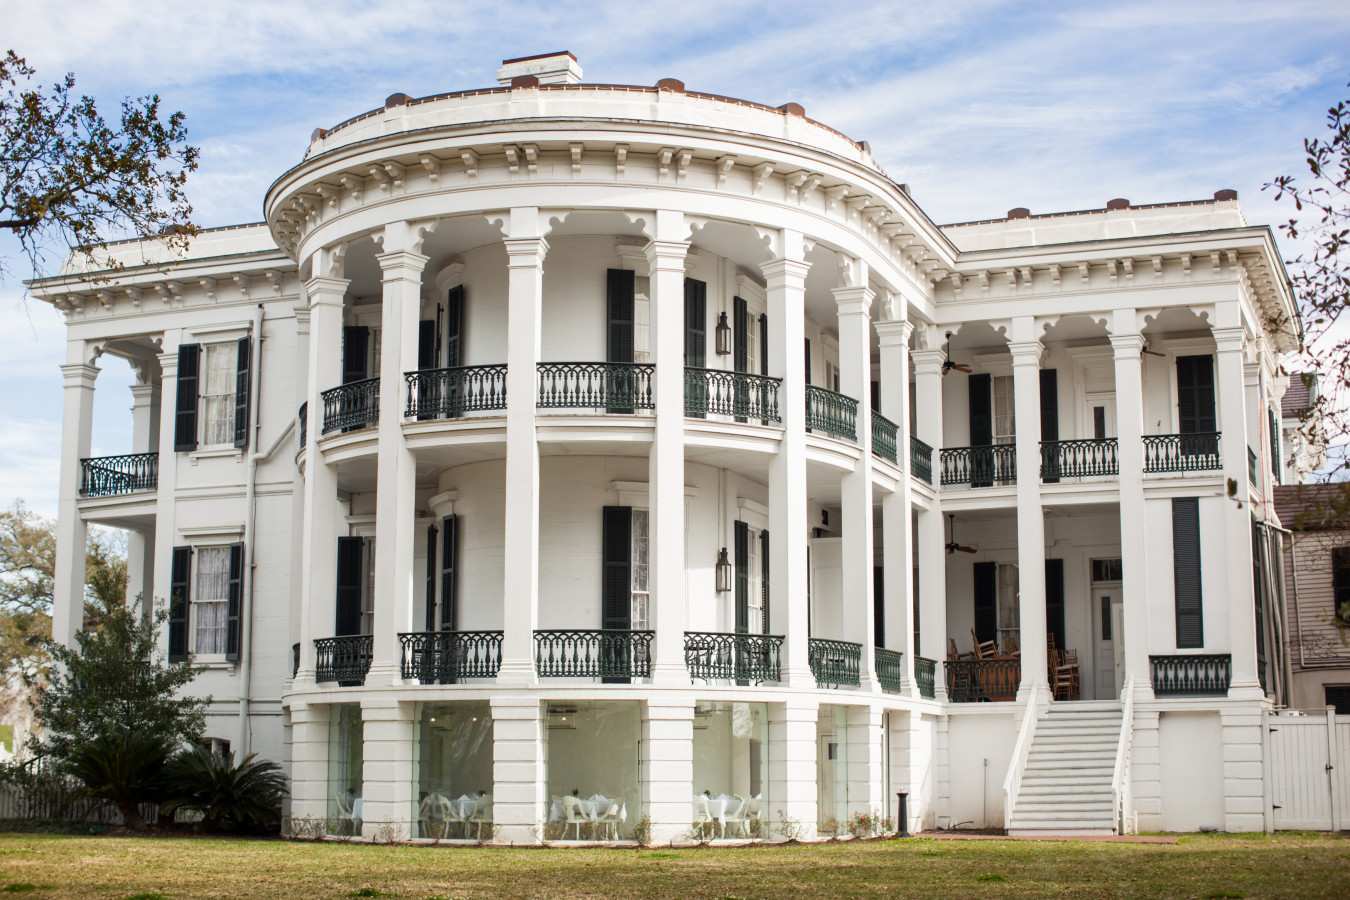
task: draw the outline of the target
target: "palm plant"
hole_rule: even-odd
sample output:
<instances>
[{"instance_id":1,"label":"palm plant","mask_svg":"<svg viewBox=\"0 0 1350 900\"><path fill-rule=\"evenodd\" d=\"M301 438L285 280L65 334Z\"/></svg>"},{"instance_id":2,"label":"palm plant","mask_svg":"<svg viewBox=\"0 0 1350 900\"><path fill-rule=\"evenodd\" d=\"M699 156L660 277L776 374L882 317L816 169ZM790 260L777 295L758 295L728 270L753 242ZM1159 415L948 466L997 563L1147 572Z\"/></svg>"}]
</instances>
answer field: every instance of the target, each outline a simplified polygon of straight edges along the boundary
<instances>
[{"instance_id":1,"label":"palm plant","mask_svg":"<svg viewBox=\"0 0 1350 900\"><path fill-rule=\"evenodd\" d=\"M81 784L76 796L111 801L119 810L127 827L135 829L144 828L145 823L140 811L140 802L158 800L162 789L162 774L174 747L173 740L155 734L119 729L73 747L64 765L65 770Z\"/></svg>"},{"instance_id":2,"label":"palm plant","mask_svg":"<svg viewBox=\"0 0 1350 900\"><path fill-rule=\"evenodd\" d=\"M236 764L231 757L218 754L203 746L174 757L165 769L166 798L161 805L161 812L171 815L180 810L201 813L200 830L214 831L227 822L235 826L267 826L279 820L282 800L287 791L285 778L280 767L271 761L255 759L256 754L250 754Z\"/></svg>"}]
</instances>

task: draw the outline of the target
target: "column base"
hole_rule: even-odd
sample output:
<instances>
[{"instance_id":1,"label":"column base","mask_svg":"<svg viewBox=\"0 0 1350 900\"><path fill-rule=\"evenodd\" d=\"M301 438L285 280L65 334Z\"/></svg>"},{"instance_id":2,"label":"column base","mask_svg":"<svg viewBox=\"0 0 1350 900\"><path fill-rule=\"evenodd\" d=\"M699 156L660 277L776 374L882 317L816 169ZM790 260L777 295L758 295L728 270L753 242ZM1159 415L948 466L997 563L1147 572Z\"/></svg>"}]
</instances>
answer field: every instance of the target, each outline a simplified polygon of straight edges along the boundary
<instances>
[{"instance_id":1,"label":"column base","mask_svg":"<svg viewBox=\"0 0 1350 900\"><path fill-rule=\"evenodd\" d=\"M534 660L504 659L499 668L496 678L497 685L502 686L531 688L539 686Z\"/></svg>"}]
</instances>

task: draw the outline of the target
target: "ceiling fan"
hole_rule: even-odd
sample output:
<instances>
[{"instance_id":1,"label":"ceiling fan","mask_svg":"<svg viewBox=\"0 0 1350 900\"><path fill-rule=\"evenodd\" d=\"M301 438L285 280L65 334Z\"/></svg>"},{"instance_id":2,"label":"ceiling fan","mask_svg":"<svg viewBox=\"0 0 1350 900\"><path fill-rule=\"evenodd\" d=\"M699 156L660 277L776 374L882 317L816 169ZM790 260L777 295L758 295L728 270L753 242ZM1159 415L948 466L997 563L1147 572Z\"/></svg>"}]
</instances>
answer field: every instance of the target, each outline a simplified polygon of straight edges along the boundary
<instances>
[{"instance_id":1,"label":"ceiling fan","mask_svg":"<svg viewBox=\"0 0 1350 900\"><path fill-rule=\"evenodd\" d=\"M949 514L949 540L945 546L946 550L949 555L958 551L966 553L977 553L977 548L966 546L957 543L954 538L954 514Z\"/></svg>"},{"instance_id":2,"label":"ceiling fan","mask_svg":"<svg viewBox=\"0 0 1350 900\"><path fill-rule=\"evenodd\" d=\"M1167 355L1162 352L1149 349L1148 344L1144 343L1141 349L1141 356L1145 354L1160 357L1164 357Z\"/></svg>"},{"instance_id":3,"label":"ceiling fan","mask_svg":"<svg viewBox=\"0 0 1350 900\"><path fill-rule=\"evenodd\" d=\"M941 375L944 376L953 370L968 374L972 372L972 367L966 364L953 362L950 357L950 338L954 335L949 330L946 334L946 341L944 344L944 349L945 359L942 365L941 371Z\"/></svg>"}]
</instances>

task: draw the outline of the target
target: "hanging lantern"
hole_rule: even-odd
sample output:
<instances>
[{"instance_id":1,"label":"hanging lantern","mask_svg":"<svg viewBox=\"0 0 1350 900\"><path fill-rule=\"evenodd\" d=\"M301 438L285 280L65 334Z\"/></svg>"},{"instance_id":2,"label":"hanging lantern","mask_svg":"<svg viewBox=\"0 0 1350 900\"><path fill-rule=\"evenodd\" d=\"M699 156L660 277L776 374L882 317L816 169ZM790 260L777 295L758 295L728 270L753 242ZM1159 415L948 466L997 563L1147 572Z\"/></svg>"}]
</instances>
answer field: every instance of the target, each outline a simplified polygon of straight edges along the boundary
<instances>
[{"instance_id":1,"label":"hanging lantern","mask_svg":"<svg viewBox=\"0 0 1350 900\"><path fill-rule=\"evenodd\" d=\"M732 587L732 568L728 556L727 548L723 546L720 550L716 566L716 591L721 592L729 592Z\"/></svg>"},{"instance_id":2,"label":"hanging lantern","mask_svg":"<svg viewBox=\"0 0 1350 900\"><path fill-rule=\"evenodd\" d=\"M731 329L728 322L727 313L724 311L719 314L719 320L716 329L716 353L719 355L728 355L732 352L731 341Z\"/></svg>"}]
</instances>

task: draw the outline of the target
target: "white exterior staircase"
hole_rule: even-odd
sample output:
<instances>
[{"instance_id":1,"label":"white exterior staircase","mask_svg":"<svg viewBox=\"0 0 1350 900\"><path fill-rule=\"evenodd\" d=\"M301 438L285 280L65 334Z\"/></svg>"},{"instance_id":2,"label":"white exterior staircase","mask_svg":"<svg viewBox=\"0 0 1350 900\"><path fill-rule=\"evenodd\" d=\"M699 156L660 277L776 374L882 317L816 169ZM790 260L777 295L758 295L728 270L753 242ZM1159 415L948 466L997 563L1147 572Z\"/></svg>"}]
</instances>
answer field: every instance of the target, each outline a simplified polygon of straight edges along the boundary
<instances>
[{"instance_id":1,"label":"white exterior staircase","mask_svg":"<svg viewBox=\"0 0 1350 900\"><path fill-rule=\"evenodd\" d=\"M1009 834L1102 835L1115 833L1113 778L1122 721L1122 705L1117 701L1052 703L1037 723L1009 824Z\"/></svg>"}]
</instances>

